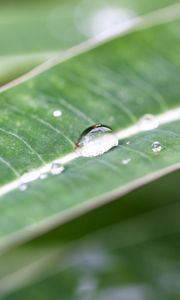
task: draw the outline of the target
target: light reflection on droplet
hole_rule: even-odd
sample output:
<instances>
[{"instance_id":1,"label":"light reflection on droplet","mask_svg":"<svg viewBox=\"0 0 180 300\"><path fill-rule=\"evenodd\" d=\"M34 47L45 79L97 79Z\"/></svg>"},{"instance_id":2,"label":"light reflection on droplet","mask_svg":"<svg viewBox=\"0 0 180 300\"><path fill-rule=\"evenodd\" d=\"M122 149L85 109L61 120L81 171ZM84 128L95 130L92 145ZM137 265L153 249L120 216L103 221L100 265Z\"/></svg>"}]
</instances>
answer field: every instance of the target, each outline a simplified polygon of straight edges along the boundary
<instances>
[{"instance_id":1,"label":"light reflection on droplet","mask_svg":"<svg viewBox=\"0 0 180 300\"><path fill-rule=\"evenodd\" d=\"M118 144L118 139L116 135L113 132L111 128L105 125L100 124L96 124L86 129L81 135L77 143L76 144L77 147L76 152L80 155L86 157L92 157L100 155L108 151L112 148L117 146Z\"/></svg>"},{"instance_id":2,"label":"light reflection on droplet","mask_svg":"<svg viewBox=\"0 0 180 300\"><path fill-rule=\"evenodd\" d=\"M153 152L156 153L157 153L161 152L162 148L162 147L159 141L154 141L156 142L153 142L151 147Z\"/></svg>"},{"instance_id":3,"label":"light reflection on droplet","mask_svg":"<svg viewBox=\"0 0 180 300\"><path fill-rule=\"evenodd\" d=\"M131 158L126 158L128 159L123 159L122 162L123 166L124 165L130 164L129 163L131 160Z\"/></svg>"},{"instance_id":4,"label":"light reflection on droplet","mask_svg":"<svg viewBox=\"0 0 180 300\"><path fill-rule=\"evenodd\" d=\"M145 131L152 130L158 127L159 125L157 118L153 115L151 114L147 114L142 117L141 118L138 123L139 126L142 131Z\"/></svg>"},{"instance_id":5,"label":"light reflection on droplet","mask_svg":"<svg viewBox=\"0 0 180 300\"><path fill-rule=\"evenodd\" d=\"M54 112L53 110L53 116L56 117L60 117L62 114L63 113L59 110L55 110Z\"/></svg>"}]
</instances>

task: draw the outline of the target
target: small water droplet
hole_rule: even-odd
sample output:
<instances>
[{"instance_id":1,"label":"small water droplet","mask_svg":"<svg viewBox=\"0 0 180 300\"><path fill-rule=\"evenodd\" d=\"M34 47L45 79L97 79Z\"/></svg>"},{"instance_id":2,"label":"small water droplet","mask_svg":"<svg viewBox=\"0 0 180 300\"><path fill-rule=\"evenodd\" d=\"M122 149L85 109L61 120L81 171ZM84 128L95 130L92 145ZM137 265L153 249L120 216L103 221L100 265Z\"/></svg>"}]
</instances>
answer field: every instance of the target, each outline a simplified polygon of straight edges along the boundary
<instances>
[{"instance_id":1,"label":"small water droplet","mask_svg":"<svg viewBox=\"0 0 180 300\"><path fill-rule=\"evenodd\" d=\"M101 155L109 150L114 147L118 145L118 139L116 135L113 132L111 128L105 125L100 124L96 124L86 129L81 135L76 145L78 154L85 157L92 157L96 156Z\"/></svg>"},{"instance_id":2,"label":"small water droplet","mask_svg":"<svg viewBox=\"0 0 180 300\"><path fill-rule=\"evenodd\" d=\"M141 130L144 131L152 130L158 127L159 125L157 118L153 115L151 114L147 114L143 116L139 121L139 123L138 123Z\"/></svg>"},{"instance_id":3,"label":"small water droplet","mask_svg":"<svg viewBox=\"0 0 180 300\"><path fill-rule=\"evenodd\" d=\"M44 173L40 174L39 178L42 180L46 179L48 176L48 174L47 173Z\"/></svg>"},{"instance_id":4,"label":"small water droplet","mask_svg":"<svg viewBox=\"0 0 180 300\"><path fill-rule=\"evenodd\" d=\"M129 145L130 143L130 141L127 141L126 144Z\"/></svg>"},{"instance_id":5,"label":"small water droplet","mask_svg":"<svg viewBox=\"0 0 180 300\"><path fill-rule=\"evenodd\" d=\"M62 114L63 113L59 110L55 110L54 112L53 110L53 116L56 117L60 117Z\"/></svg>"},{"instance_id":6,"label":"small water droplet","mask_svg":"<svg viewBox=\"0 0 180 300\"><path fill-rule=\"evenodd\" d=\"M162 149L162 147L159 141L156 141L152 143L152 151L155 153L159 153Z\"/></svg>"},{"instance_id":7,"label":"small water droplet","mask_svg":"<svg viewBox=\"0 0 180 300\"><path fill-rule=\"evenodd\" d=\"M53 175L57 175L61 174L64 170L64 166L58 163L53 163L51 167L51 172Z\"/></svg>"},{"instance_id":8,"label":"small water droplet","mask_svg":"<svg viewBox=\"0 0 180 300\"><path fill-rule=\"evenodd\" d=\"M125 159L123 159L122 162L122 164L126 165L132 160L129 158Z\"/></svg>"},{"instance_id":9,"label":"small water droplet","mask_svg":"<svg viewBox=\"0 0 180 300\"><path fill-rule=\"evenodd\" d=\"M19 186L19 190L21 191L25 191L27 189L28 185L25 183L21 183Z\"/></svg>"}]
</instances>

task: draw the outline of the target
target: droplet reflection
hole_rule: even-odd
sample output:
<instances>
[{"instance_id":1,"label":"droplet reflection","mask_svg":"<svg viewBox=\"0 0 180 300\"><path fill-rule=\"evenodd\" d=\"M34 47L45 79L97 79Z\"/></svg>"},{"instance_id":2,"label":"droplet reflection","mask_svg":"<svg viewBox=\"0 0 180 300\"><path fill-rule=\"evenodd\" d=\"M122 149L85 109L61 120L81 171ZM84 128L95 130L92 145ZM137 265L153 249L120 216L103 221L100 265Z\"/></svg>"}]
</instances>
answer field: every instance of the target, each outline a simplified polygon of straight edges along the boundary
<instances>
[{"instance_id":1,"label":"droplet reflection","mask_svg":"<svg viewBox=\"0 0 180 300\"><path fill-rule=\"evenodd\" d=\"M86 129L81 135L76 145L78 154L85 157L92 157L100 155L108 151L112 148L117 146L118 144L118 139L116 135L113 132L111 128L105 125L100 124L96 124Z\"/></svg>"},{"instance_id":2,"label":"droplet reflection","mask_svg":"<svg viewBox=\"0 0 180 300\"><path fill-rule=\"evenodd\" d=\"M130 163L129 162L132 160L129 158L125 159L123 159L122 162L122 164L126 165Z\"/></svg>"},{"instance_id":3,"label":"droplet reflection","mask_svg":"<svg viewBox=\"0 0 180 300\"><path fill-rule=\"evenodd\" d=\"M159 125L159 124L155 116L151 114L147 114L145 115L140 119L138 124L141 130L144 131L152 130L158 127Z\"/></svg>"},{"instance_id":4,"label":"droplet reflection","mask_svg":"<svg viewBox=\"0 0 180 300\"><path fill-rule=\"evenodd\" d=\"M152 151L155 153L159 153L162 149L162 147L159 141L156 141L152 143Z\"/></svg>"},{"instance_id":5,"label":"droplet reflection","mask_svg":"<svg viewBox=\"0 0 180 300\"><path fill-rule=\"evenodd\" d=\"M56 117L60 117L62 114L63 113L59 110L55 110L54 112L53 110L53 116Z\"/></svg>"}]
</instances>

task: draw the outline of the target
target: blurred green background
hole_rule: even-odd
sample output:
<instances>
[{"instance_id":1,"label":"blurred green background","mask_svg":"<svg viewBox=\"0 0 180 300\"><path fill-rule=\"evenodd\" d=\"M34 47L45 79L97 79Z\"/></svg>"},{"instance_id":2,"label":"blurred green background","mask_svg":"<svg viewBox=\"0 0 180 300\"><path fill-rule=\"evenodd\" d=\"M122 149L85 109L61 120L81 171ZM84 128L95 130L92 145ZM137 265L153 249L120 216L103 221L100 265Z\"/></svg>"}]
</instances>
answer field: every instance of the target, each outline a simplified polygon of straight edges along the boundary
<instances>
[{"instance_id":1,"label":"blurred green background","mask_svg":"<svg viewBox=\"0 0 180 300\"><path fill-rule=\"evenodd\" d=\"M52 57L58 53L83 41L100 33L114 25L125 22L134 18L178 2L177 0L160 0L156 1L142 0L70 0L63 1L57 0L46 1L48 0L30 1L14 0L0 0L0 39L1 43L0 52L0 83L1 85L9 81L26 72L40 63Z\"/></svg>"}]
</instances>

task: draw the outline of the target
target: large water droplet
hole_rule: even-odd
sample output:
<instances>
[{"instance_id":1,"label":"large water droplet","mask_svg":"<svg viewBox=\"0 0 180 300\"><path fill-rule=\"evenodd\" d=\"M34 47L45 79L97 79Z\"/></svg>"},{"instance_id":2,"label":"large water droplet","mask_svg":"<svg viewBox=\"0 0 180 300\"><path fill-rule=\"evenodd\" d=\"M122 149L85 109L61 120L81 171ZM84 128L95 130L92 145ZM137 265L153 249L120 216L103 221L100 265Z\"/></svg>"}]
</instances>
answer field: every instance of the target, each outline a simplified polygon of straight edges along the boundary
<instances>
[{"instance_id":1,"label":"large water droplet","mask_svg":"<svg viewBox=\"0 0 180 300\"><path fill-rule=\"evenodd\" d=\"M64 170L64 166L58 163L53 163L51 167L51 172L53 175L57 175L61 174Z\"/></svg>"},{"instance_id":2,"label":"large water droplet","mask_svg":"<svg viewBox=\"0 0 180 300\"><path fill-rule=\"evenodd\" d=\"M77 143L76 144L77 148L76 151L77 151L79 155L86 157L92 157L96 156L101 155L109 150L114 147L118 145L118 140L117 136L113 133L111 128L105 125L100 124L96 124L86 129L81 135Z\"/></svg>"},{"instance_id":3,"label":"large water droplet","mask_svg":"<svg viewBox=\"0 0 180 300\"><path fill-rule=\"evenodd\" d=\"M159 125L157 118L153 115L151 114L147 114L145 115L140 119L138 124L141 130L144 131L152 130L158 127Z\"/></svg>"},{"instance_id":4,"label":"large water droplet","mask_svg":"<svg viewBox=\"0 0 180 300\"><path fill-rule=\"evenodd\" d=\"M162 147L159 141L156 141L152 143L152 151L155 153L159 153L162 149Z\"/></svg>"}]
</instances>

